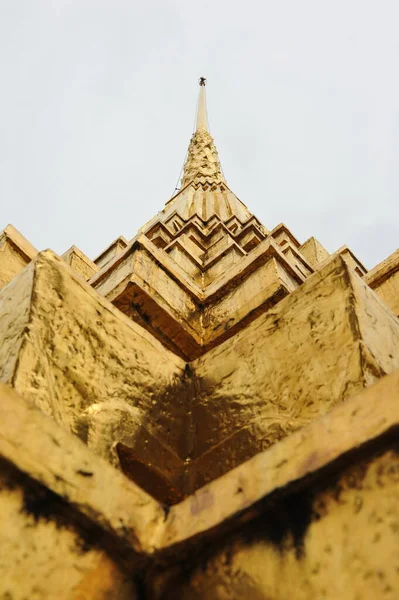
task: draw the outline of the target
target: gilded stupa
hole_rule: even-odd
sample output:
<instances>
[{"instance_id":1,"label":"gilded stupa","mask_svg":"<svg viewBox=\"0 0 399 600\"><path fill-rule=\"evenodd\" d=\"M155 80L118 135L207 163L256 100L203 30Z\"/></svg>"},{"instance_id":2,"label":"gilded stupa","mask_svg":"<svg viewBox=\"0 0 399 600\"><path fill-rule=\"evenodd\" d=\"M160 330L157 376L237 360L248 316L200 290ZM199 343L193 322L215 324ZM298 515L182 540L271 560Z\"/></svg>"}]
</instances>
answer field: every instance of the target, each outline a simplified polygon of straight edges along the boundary
<instances>
[{"instance_id":1,"label":"gilded stupa","mask_svg":"<svg viewBox=\"0 0 399 600\"><path fill-rule=\"evenodd\" d=\"M0 233L0 503L3 517L1 529L0 598L7 600L75 599L80 600L220 600L397 599L399 594L399 299L399 250L369 272L346 245L331 254L313 237L301 244L284 223L268 230L228 186L208 124L205 79L201 77L195 130L190 142L179 188L159 213L130 240L120 236L93 261L74 245L61 256L49 250L38 252L11 224Z\"/></svg>"}]
</instances>

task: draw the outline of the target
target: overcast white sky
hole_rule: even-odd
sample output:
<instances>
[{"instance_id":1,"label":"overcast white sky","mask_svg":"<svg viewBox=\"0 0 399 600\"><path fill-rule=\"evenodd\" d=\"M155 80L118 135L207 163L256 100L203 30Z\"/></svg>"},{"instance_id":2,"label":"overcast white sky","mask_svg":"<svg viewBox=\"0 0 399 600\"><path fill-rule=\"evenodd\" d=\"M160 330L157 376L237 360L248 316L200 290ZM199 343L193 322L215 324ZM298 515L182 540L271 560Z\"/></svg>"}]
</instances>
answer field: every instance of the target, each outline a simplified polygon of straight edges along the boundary
<instances>
[{"instance_id":1,"label":"overcast white sky","mask_svg":"<svg viewBox=\"0 0 399 600\"><path fill-rule=\"evenodd\" d=\"M369 269L399 247L399 0L212 0L146 0L0 0L0 229L11 221L38 249L51 248L60 254L74 243L93 258L120 234L130 239L138 228L162 208L174 189L192 131L200 75L206 76L210 125L229 186L269 229L283 221L302 242L313 234L332 252L346 243Z\"/></svg>"}]
</instances>

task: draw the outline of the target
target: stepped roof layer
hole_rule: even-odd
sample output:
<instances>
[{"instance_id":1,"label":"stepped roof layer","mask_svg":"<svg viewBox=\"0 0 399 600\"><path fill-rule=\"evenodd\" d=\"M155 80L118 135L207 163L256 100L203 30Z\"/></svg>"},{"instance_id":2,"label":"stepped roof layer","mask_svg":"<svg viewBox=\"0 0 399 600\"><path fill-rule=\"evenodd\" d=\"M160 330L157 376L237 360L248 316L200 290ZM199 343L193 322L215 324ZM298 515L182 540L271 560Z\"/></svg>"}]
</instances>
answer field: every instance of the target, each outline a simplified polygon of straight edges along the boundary
<instances>
[{"instance_id":1,"label":"stepped roof layer","mask_svg":"<svg viewBox=\"0 0 399 600\"><path fill-rule=\"evenodd\" d=\"M234 334L298 287L331 256L318 242L307 242L303 247L285 225L281 223L270 232L228 187L208 124L204 82L200 87L195 131L190 142L181 180L181 188L166 204L165 208L139 230L138 235L121 251L103 264L90 280L91 285L110 300L124 313L150 331L166 346L187 360L196 358ZM346 252L354 270L361 274L367 272L354 256Z\"/></svg>"}]
</instances>

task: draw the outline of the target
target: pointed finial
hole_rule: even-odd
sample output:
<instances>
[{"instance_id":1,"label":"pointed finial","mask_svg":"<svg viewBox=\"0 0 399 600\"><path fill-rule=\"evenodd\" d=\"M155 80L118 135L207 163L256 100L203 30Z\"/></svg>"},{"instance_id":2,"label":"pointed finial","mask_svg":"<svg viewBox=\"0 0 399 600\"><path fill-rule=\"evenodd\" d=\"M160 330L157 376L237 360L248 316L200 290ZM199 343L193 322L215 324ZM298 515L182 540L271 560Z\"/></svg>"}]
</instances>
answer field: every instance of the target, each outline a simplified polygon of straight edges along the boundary
<instances>
[{"instance_id":1,"label":"pointed finial","mask_svg":"<svg viewBox=\"0 0 399 600\"><path fill-rule=\"evenodd\" d=\"M214 141L209 131L206 104L205 88L206 82L206 77L199 77L199 84L200 87L196 118L196 129L192 136L183 170L183 175L181 181L181 187L184 188L188 183L193 182L209 185L209 183L227 185L222 171Z\"/></svg>"},{"instance_id":2,"label":"pointed finial","mask_svg":"<svg viewBox=\"0 0 399 600\"><path fill-rule=\"evenodd\" d=\"M205 93L206 77L200 77L199 79L200 91L198 104L198 108L196 124L196 131L202 130L205 131L209 131L206 104L206 97Z\"/></svg>"}]
</instances>

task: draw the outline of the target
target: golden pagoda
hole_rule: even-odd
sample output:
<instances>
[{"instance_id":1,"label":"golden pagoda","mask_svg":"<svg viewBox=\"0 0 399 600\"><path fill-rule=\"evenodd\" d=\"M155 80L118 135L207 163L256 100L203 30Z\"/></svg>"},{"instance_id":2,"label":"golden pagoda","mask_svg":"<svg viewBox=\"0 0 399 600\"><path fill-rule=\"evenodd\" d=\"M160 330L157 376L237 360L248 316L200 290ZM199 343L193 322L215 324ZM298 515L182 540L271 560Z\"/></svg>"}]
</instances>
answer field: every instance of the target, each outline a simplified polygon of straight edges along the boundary
<instances>
[{"instance_id":1,"label":"golden pagoda","mask_svg":"<svg viewBox=\"0 0 399 600\"><path fill-rule=\"evenodd\" d=\"M133 600L313 600L398 599L399 591L399 250L369 272L346 245L331 254L313 237L301 244L283 222L269 231L228 187L208 125L204 78L200 79L196 129L191 139L179 190L131 241L119 236L93 261L74 245L60 257L50 250L39 252L10 224L0 233L0 505L3 517L1 529L0 600Z\"/></svg>"}]
</instances>

